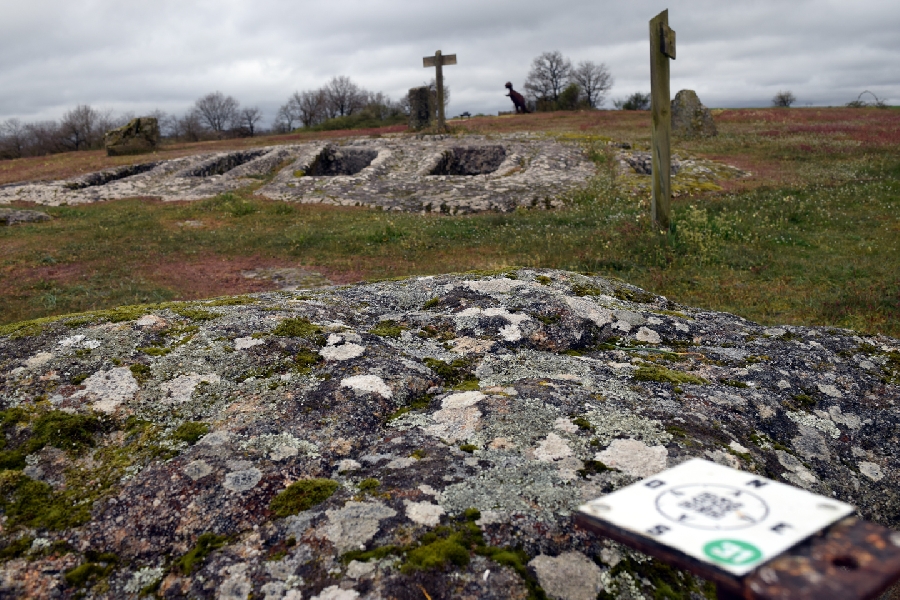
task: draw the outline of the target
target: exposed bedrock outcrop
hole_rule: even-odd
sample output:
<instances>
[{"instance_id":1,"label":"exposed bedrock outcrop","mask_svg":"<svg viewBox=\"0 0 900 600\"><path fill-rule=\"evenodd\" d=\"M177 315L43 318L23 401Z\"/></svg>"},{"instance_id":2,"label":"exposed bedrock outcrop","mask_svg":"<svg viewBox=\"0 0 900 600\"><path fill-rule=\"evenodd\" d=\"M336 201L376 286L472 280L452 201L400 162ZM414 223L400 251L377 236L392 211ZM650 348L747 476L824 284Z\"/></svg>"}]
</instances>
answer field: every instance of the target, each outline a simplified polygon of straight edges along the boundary
<instances>
[{"instance_id":1,"label":"exposed bedrock outcrop","mask_svg":"<svg viewBox=\"0 0 900 600\"><path fill-rule=\"evenodd\" d=\"M634 552L573 528L570 514L579 504L697 455L853 503L864 518L900 527L899 465L900 340L828 328L764 327L729 314L685 307L618 281L566 272L521 270L504 273L436 276L302 292L278 292L209 301L130 307L0 327L2 438L0 474L0 596L124 598L154 591L163 597L280 598L525 598L540 586L554 598L651 596L664 585L688 598L702 583L664 571Z\"/></svg>"}]
</instances>

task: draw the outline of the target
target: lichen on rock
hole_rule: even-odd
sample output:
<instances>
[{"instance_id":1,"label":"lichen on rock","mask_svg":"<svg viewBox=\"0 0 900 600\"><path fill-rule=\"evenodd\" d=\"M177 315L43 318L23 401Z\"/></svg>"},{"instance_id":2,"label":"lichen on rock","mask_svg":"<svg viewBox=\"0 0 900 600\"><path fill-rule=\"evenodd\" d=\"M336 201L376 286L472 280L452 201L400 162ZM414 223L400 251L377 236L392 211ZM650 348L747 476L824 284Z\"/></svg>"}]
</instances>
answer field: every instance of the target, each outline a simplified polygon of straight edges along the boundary
<instances>
[{"instance_id":1,"label":"lichen on rock","mask_svg":"<svg viewBox=\"0 0 900 600\"><path fill-rule=\"evenodd\" d=\"M121 598L152 592L164 597L398 598L410 588L434 598L468 597L502 598L544 593L551 597L652 596L664 588L688 598L703 583L572 526L571 513L578 505L692 457L702 457L853 503L863 517L897 528L900 522L897 444L900 340L829 328L763 327L735 316L682 306L619 281L561 271L520 269L500 274L456 274L306 291L263 293L241 299L128 307L7 327L0 339L0 556L0 596Z\"/></svg>"}]
</instances>

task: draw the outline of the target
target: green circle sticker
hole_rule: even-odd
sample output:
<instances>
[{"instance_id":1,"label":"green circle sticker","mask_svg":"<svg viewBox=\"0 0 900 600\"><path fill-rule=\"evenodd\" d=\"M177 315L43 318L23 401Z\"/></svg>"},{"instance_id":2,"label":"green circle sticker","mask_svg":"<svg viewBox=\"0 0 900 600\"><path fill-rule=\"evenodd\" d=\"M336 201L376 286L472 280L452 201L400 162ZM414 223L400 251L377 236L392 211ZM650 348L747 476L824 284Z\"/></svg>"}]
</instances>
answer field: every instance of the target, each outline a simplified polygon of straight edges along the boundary
<instances>
[{"instance_id":1,"label":"green circle sticker","mask_svg":"<svg viewBox=\"0 0 900 600\"><path fill-rule=\"evenodd\" d=\"M717 562L732 566L742 566L754 563L762 557L762 552L753 545L743 541L730 539L722 539L712 541L704 545L703 550L704 554L711 559Z\"/></svg>"}]
</instances>

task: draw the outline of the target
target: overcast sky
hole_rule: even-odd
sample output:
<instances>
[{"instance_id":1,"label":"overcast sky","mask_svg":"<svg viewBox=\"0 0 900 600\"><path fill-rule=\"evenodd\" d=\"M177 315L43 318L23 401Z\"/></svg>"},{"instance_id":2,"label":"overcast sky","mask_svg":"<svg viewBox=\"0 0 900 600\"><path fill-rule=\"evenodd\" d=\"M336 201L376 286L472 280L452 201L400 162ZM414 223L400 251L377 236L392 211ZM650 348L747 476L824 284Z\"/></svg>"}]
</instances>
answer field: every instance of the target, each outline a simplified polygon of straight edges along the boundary
<instances>
[{"instance_id":1,"label":"overcast sky","mask_svg":"<svg viewBox=\"0 0 900 600\"><path fill-rule=\"evenodd\" d=\"M503 84L508 80L521 90L533 58L544 51L559 50L574 62L589 60L606 63L615 80L610 99L649 89L648 19L668 7L670 25L677 33L677 59L671 64L671 90L695 89L707 107L766 107L776 92L790 89L798 99L797 106L846 104L866 88L891 104L900 104L900 3L896 0L683 0L667 2L650 0L340 0L329 2L302 0L29 0L0 0L0 121L16 116L26 121L57 118L78 104L139 115L155 108L182 115L200 95L217 90L264 110L266 126L293 91L320 87L334 75L346 75L366 89L383 92L396 99L433 77L433 69L422 68L422 58L438 49L458 56L458 64L443 69L451 92L450 115L512 109Z\"/></svg>"}]
</instances>

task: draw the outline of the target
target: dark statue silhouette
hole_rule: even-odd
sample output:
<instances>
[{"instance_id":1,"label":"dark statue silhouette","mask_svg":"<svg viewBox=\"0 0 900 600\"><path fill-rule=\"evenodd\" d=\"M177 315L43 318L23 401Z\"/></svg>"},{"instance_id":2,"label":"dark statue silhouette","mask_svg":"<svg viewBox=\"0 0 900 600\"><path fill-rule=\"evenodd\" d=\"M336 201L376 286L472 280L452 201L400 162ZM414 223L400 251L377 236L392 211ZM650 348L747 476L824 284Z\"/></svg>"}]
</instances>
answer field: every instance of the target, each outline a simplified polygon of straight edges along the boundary
<instances>
[{"instance_id":1,"label":"dark statue silhouette","mask_svg":"<svg viewBox=\"0 0 900 600\"><path fill-rule=\"evenodd\" d=\"M519 93L514 90L511 82L507 82L504 86L510 90L507 96L511 98L515 106L516 113L528 113L530 112L526 104L525 98Z\"/></svg>"}]
</instances>

